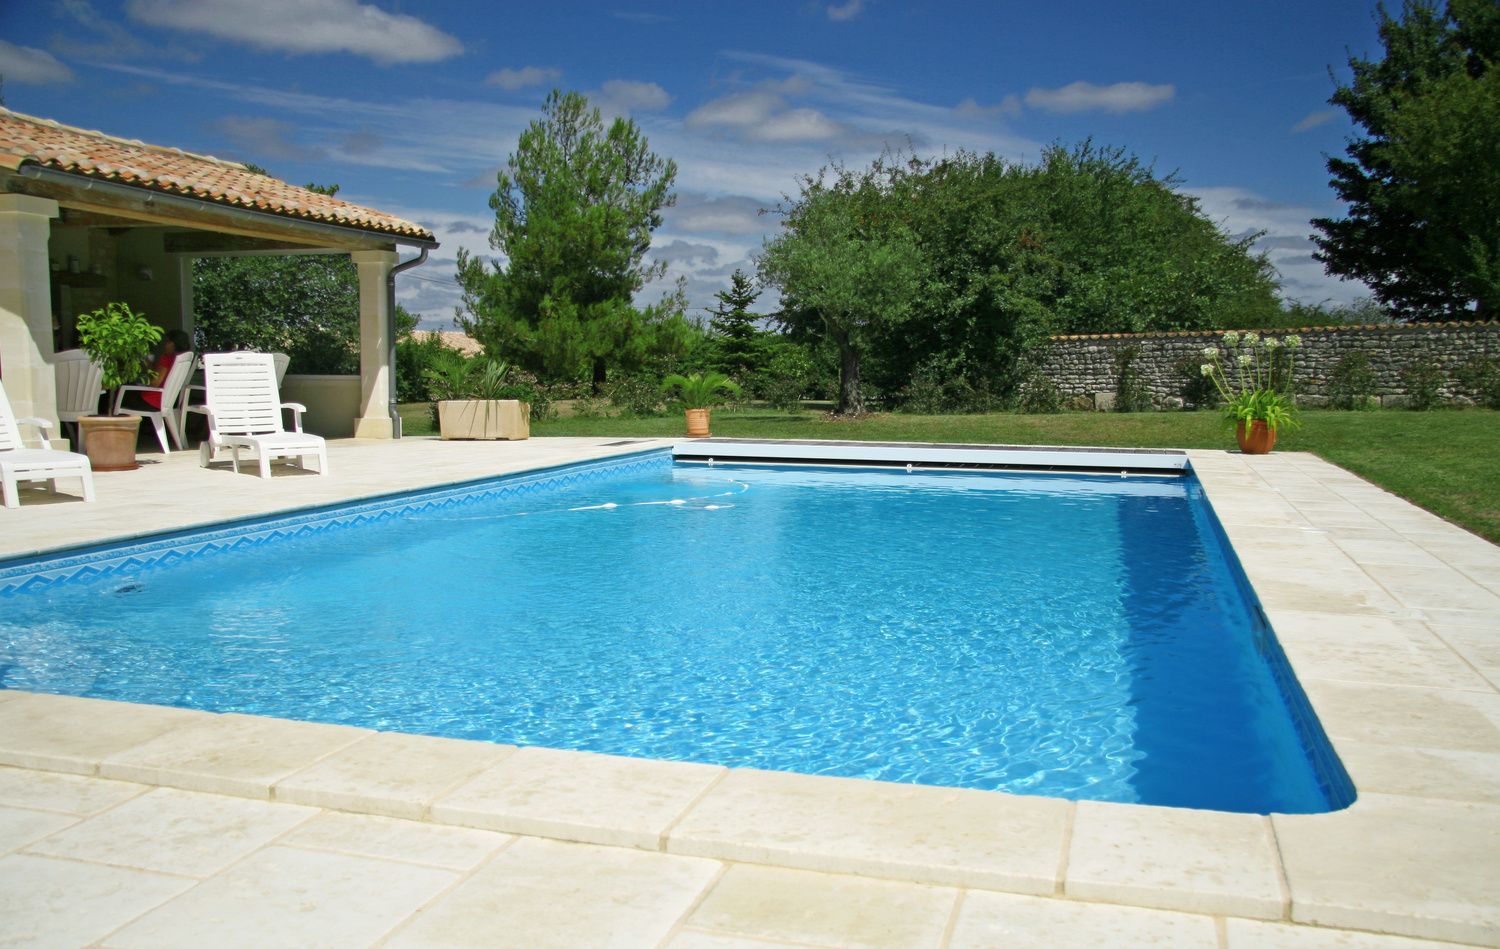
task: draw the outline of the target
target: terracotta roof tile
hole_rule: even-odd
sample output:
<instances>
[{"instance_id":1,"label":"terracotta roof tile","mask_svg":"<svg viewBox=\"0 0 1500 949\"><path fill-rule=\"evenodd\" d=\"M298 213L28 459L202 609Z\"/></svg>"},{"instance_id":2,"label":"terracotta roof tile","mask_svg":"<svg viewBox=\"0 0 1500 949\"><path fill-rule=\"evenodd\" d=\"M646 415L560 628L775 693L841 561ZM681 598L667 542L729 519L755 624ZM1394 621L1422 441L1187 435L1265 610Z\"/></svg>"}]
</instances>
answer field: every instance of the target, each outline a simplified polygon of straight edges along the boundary
<instances>
[{"instance_id":1,"label":"terracotta roof tile","mask_svg":"<svg viewBox=\"0 0 1500 949\"><path fill-rule=\"evenodd\" d=\"M433 241L432 232L412 222L251 172L242 164L63 125L54 121L27 116L0 107L0 167L14 171L27 163L161 192L212 201L220 204L261 210L281 216Z\"/></svg>"}]
</instances>

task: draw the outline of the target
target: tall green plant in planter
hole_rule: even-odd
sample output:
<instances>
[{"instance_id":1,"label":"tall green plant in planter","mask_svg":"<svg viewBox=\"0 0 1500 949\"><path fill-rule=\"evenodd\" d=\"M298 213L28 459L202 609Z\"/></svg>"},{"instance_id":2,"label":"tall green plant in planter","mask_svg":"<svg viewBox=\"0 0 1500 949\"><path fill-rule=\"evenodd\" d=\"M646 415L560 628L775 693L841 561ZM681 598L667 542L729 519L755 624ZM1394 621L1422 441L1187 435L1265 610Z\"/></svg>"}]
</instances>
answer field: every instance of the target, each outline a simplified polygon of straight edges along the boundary
<instances>
[{"instance_id":1,"label":"tall green plant in planter","mask_svg":"<svg viewBox=\"0 0 1500 949\"><path fill-rule=\"evenodd\" d=\"M1265 454L1274 446L1277 431L1281 426L1291 427L1297 424L1293 416L1293 354L1302 345L1299 335L1288 335L1282 338L1262 337L1255 333L1228 332L1222 336L1222 347L1208 347L1203 350L1205 361L1200 368L1202 375L1211 380L1224 402L1227 421L1236 426L1236 436L1242 450L1248 454Z\"/></svg>"},{"instance_id":2,"label":"tall green plant in planter","mask_svg":"<svg viewBox=\"0 0 1500 949\"><path fill-rule=\"evenodd\" d=\"M707 437L709 433L708 421L710 408L724 401L724 394L738 395L742 388L722 373L708 372L687 375L671 374L664 378L661 387L663 392L673 393L685 410L688 437Z\"/></svg>"},{"instance_id":3,"label":"tall green plant in planter","mask_svg":"<svg viewBox=\"0 0 1500 949\"><path fill-rule=\"evenodd\" d=\"M110 393L108 404L113 406L115 390L122 386L143 383L151 378L150 355L164 332L122 302L112 302L92 312L79 315L76 323L81 348L103 369L102 384ZM136 467L135 448L140 416L86 417L80 420L80 439L95 471L129 470Z\"/></svg>"}]
</instances>

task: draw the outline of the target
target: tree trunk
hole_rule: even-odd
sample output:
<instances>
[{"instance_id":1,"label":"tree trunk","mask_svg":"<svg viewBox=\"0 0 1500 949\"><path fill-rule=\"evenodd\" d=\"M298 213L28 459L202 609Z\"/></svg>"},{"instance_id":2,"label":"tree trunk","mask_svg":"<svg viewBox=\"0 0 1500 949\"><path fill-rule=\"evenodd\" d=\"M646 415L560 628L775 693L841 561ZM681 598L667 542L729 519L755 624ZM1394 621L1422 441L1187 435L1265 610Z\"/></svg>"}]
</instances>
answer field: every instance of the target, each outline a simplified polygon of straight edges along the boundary
<instances>
[{"instance_id":1,"label":"tree trunk","mask_svg":"<svg viewBox=\"0 0 1500 949\"><path fill-rule=\"evenodd\" d=\"M595 396L599 396L606 381L607 375L607 369L605 361L602 357L596 357L593 364L591 390L591 394Z\"/></svg>"},{"instance_id":2,"label":"tree trunk","mask_svg":"<svg viewBox=\"0 0 1500 949\"><path fill-rule=\"evenodd\" d=\"M867 413L860 388L860 354L847 333L834 334L840 351L841 363L840 390L836 414L858 416Z\"/></svg>"}]
</instances>

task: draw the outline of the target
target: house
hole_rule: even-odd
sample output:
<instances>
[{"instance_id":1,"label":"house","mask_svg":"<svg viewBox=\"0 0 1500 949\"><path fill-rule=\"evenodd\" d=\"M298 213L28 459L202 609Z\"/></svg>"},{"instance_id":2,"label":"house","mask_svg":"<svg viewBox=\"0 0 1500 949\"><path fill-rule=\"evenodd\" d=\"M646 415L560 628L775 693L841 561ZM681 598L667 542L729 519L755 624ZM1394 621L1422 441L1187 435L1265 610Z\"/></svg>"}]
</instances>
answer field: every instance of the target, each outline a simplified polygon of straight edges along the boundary
<instances>
[{"instance_id":1,"label":"house","mask_svg":"<svg viewBox=\"0 0 1500 949\"><path fill-rule=\"evenodd\" d=\"M437 244L431 231L414 223L253 172L238 163L80 129L0 108L0 375L18 415L56 419L53 354L72 343L74 317L112 300L124 301L167 329L193 330L192 258L211 255L328 253L347 254L358 267L360 299L360 369L353 435L387 439L400 434L394 407L393 345L394 277L400 270L420 264ZM403 263L398 248L415 249L416 255Z\"/></svg>"}]
</instances>

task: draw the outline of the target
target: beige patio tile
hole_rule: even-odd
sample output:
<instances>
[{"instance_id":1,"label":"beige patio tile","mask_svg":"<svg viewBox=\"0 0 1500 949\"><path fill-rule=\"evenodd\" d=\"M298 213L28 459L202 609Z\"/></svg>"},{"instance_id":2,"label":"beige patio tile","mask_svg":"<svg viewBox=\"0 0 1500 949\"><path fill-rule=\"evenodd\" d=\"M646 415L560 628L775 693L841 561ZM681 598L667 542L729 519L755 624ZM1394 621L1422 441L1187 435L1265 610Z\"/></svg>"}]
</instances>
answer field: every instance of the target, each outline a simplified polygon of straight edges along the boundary
<instances>
[{"instance_id":1,"label":"beige patio tile","mask_svg":"<svg viewBox=\"0 0 1500 949\"><path fill-rule=\"evenodd\" d=\"M101 758L138 746L171 731L214 718L210 713L174 708L43 694L26 694L0 705L0 765L93 774Z\"/></svg>"},{"instance_id":2,"label":"beige patio tile","mask_svg":"<svg viewBox=\"0 0 1500 949\"><path fill-rule=\"evenodd\" d=\"M14 700L21 697L26 693L0 688L0 702L4 702Z\"/></svg>"},{"instance_id":3,"label":"beige patio tile","mask_svg":"<svg viewBox=\"0 0 1500 949\"><path fill-rule=\"evenodd\" d=\"M946 885L984 886L1042 895L1055 892L1066 824L1073 804L1058 799L745 769L733 771L709 792L668 835L668 852L839 873L853 873Z\"/></svg>"},{"instance_id":4,"label":"beige patio tile","mask_svg":"<svg viewBox=\"0 0 1500 949\"><path fill-rule=\"evenodd\" d=\"M770 947L785 949L789 944L779 940L774 941L689 929L682 929L666 945L666 949L766 949Z\"/></svg>"},{"instance_id":5,"label":"beige patio tile","mask_svg":"<svg viewBox=\"0 0 1500 949\"><path fill-rule=\"evenodd\" d=\"M14 853L0 860L0 945L15 946L59 947L88 945L195 884L191 879L136 870Z\"/></svg>"},{"instance_id":6,"label":"beige patio tile","mask_svg":"<svg viewBox=\"0 0 1500 949\"><path fill-rule=\"evenodd\" d=\"M1496 612L1487 610L1456 609L1428 606L1420 609L1420 616L1435 627L1455 627L1493 631L1497 628Z\"/></svg>"},{"instance_id":7,"label":"beige patio tile","mask_svg":"<svg viewBox=\"0 0 1500 949\"><path fill-rule=\"evenodd\" d=\"M107 939L106 946L153 949L213 947L259 949L270 946L365 946L374 942L458 880L458 874L431 868L293 848L269 847L151 912ZM490 933L509 928L508 923L491 922Z\"/></svg>"},{"instance_id":8,"label":"beige patio tile","mask_svg":"<svg viewBox=\"0 0 1500 949\"><path fill-rule=\"evenodd\" d=\"M1299 569L1272 570L1246 564L1244 569L1265 609L1333 613L1351 615L1399 616L1405 613L1402 604L1353 568L1329 570L1309 566Z\"/></svg>"},{"instance_id":9,"label":"beige patio tile","mask_svg":"<svg viewBox=\"0 0 1500 949\"><path fill-rule=\"evenodd\" d=\"M78 818L72 816L19 808L0 806L0 855L38 840L77 822Z\"/></svg>"},{"instance_id":10,"label":"beige patio tile","mask_svg":"<svg viewBox=\"0 0 1500 949\"><path fill-rule=\"evenodd\" d=\"M1269 615L1277 636L1299 677L1367 683L1429 687L1493 692L1491 685L1422 622L1374 616L1349 616L1298 611L1275 611Z\"/></svg>"},{"instance_id":11,"label":"beige patio tile","mask_svg":"<svg viewBox=\"0 0 1500 949\"><path fill-rule=\"evenodd\" d=\"M485 831L367 815L325 812L294 829L277 842L282 845L339 852L357 856L375 857L459 871L471 869L502 847L514 840L511 836Z\"/></svg>"},{"instance_id":12,"label":"beige patio tile","mask_svg":"<svg viewBox=\"0 0 1500 949\"><path fill-rule=\"evenodd\" d=\"M1360 793L1369 792L1500 804L1500 753L1494 753L1399 747L1342 739L1337 743L1337 752Z\"/></svg>"},{"instance_id":13,"label":"beige patio tile","mask_svg":"<svg viewBox=\"0 0 1500 949\"><path fill-rule=\"evenodd\" d=\"M227 713L104 759L99 766L101 776L210 792L268 799L273 784L370 734L363 729Z\"/></svg>"},{"instance_id":14,"label":"beige patio tile","mask_svg":"<svg viewBox=\"0 0 1500 949\"><path fill-rule=\"evenodd\" d=\"M987 949L1002 946L1008 949L1055 949L1062 946L1083 947L1127 946L1217 947L1218 943L1214 920L1208 916L1052 898L1032 897L976 891L966 893L950 942L949 949Z\"/></svg>"},{"instance_id":15,"label":"beige patio tile","mask_svg":"<svg viewBox=\"0 0 1500 949\"><path fill-rule=\"evenodd\" d=\"M848 876L734 864L687 920L687 926L721 933L830 946L853 947L927 947L939 945L957 900L958 890Z\"/></svg>"},{"instance_id":16,"label":"beige patio tile","mask_svg":"<svg viewBox=\"0 0 1500 949\"><path fill-rule=\"evenodd\" d=\"M1357 563L1380 564L1397 564L1427 566L1441 566L1442 561L1418 545L1407 540L1372 540L1344 537L1334 538L1337 545Z\"/></svg>"},{"instance_id":17,"label":"beige patio tile","mask_svg":"<svg viewBox=\"0 0 1500 949\"><path fill-rule=\"evenodd\" d=\"M107 812L85 820L27 848L29 852L202 878L214 873L260 847L317 813L315 809L165 788L159 788Z\"/></svg>"},{"instance_id":18,"label":"beige patio tile","mask_svg":"<svg viewBox=\"0 0 1500 949\"><path fill-rule=\"evenodd\" d=\"M1496 854L1500 852L1500 806L1366 793L1345 811L1321 815L1271 815L1292 896L1292 920L1328 926L1367 929L1433 939L1495 943L1500 935L1500 887L1496 887Z\"/></svg>"},{"instance_id":19,"label":"beige patio tile","mask_svg":"<svg viewBox=\"0 0 1500 949\"><path fill-rule=\"evenodd\" d=\"M1226 921L1227 949L1446 949L1452 949L1453 944L1405 937L1301 925L1231 918Z\"/></svg>"},{"instance_id":20,"label":"beige patio tile","mask_svg":"<svg viewBox=\"0 0 1500 949\"><path fill-rule=\"evenodd\" d=\"M1085 801L1078 803L1067 867L1064 893L1072 898L1187 911L1273 918L1284 917L1285 897L1278 879L1276 855L1265 818L1258 815Z\"/></svg>"},{"instance_id":21,"label":"beige patio tile","mask_svg":"<svg viewBox=\"0 0 1500 949\"><path fill-rule=\"evenodd\" d=\"M1500 694L1341 682L1299 677L1327 734L1335 740L1352 739L1369 743L1419 748L1475 751L1491 753L1500 752Z\"/></svg>"},{"instance_id":22,"label":"beige patio tile","mask_svg":"<svg viewBox=\"0 0 1500 949\"><path fill-rule=\"evenodd\" d=\"M308 767L276 783L273 793L276 800L416 820L425 817L428 804L438 795L495 764L515 750L513 746L395 733L368 733L363 738Z\"/></svg>"},{"instance_id":23,"label":"beige patio tile","mask_svg":"<svg viewBox=\"0 0 1500 949\"><path fill-rule=\"evenodd\" d=\"M521 748L496 765L435 801L431 807L432 820L482 829L657 850L668 827L726 770L720 767L682 762L660 761L533 747Z\"/></svg>"},{"instance_id":24,"label":"beige patio tile","mask_svg":"<svg viewBox=\"0 0 1500 949\"><path fill-rule=\"evenodd\" d=\"M94 814L146 792L149 788L143 785L70 774L5 767L0 767L0 803L39 810L82 816Z\"/></svg>"},{"instance_id":25,"label":"beige patio tile","mask_svg":"<svg viewBox=\"0 0 1500 949\"><path fill-rule=\"evenodd\" d=\"M508 945L532 947L622 946L654 946L664 939L721 871L718 862L625 849L523 837L396 933L385 945L391 947L492 945L501 938Z\"/></svg>"},{"instance_id":26,"label":"beige patio tile","mask_svg":"<svg viewBox=\"0 0 1500 949\"><path fill-rule=\"evenodd\" d=\"M1437 567L1383 564L1365 564L1364 569L1398 600L1408 606L1419 608L1467 609L1489 611L1500 616L1500 596L1479 586L1453 568L1446 566Z\"/></svg>"},{"instance_id":27,"label":"beige patio tile","mask_svg":"<svg viewBox=\"0 0 1500 949\"><path fill-rule=\"evenodd\" d=\"M1463 626L1428 624L1434 633L1476 669L1493 687L1500 688L1500 616L1496 616L1493 627Z\"/></svg>"}]
</instances>

